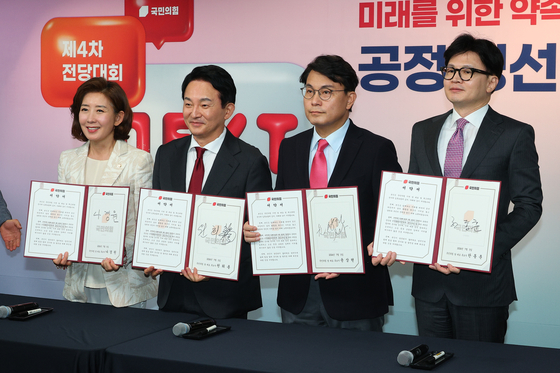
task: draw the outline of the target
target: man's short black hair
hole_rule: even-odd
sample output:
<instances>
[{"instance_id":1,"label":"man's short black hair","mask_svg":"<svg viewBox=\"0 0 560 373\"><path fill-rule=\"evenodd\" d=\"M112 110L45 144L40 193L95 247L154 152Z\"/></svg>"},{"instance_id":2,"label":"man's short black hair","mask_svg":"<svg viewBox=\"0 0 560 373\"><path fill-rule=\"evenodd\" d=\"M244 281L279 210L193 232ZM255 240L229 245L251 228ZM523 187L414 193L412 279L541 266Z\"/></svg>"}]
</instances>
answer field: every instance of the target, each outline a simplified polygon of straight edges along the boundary
<instances>
[{"instance_id":1,"label":"man's short black hair","mask_svg":"<svg viewBox=\"0 0 560 373\"><path fill-rule=\"evenodd\" d=\"M492 42L488 40L475 38L471 35L467 33L458 36L449 46L444 53L445 65L446 67L452 57L468 52L472 52L477 54L484 65L486 71L501 78L504 64L504 59L502 54L498 47Z\"/></svg>"},{"instance_id":2,"label":"man's short black hair","mask_svg":"<svg viewBox=\"0 0 560 373\"><path fill-rule=\"evenodd\" d=\"M341 57L336 55L322 55L315 58L307 67L300 77L300 82L305 85L307 81L308 76L311 71L314 71L323 75L333 81L343 85L346 93L355 91L357 86L358 86L359 80L355 71L350 64Z\"/></svg>"},{"instance_id":3,"label":"man's short black hair","mask_svg":"<svg viewBox=\"0 0 560 373\"><path fill-rule=\"evenodd\" d=\"M190 82L198 80L210 83L219 93L222 108L225 108L228 103L232 103L235 104L236 93L236 89L232 76L224 69L215 65L206 65L197 67L190 73L186 76L182 84L182 99L184 99L184 95L186 88Z\"/></svg>"}]
</instances>

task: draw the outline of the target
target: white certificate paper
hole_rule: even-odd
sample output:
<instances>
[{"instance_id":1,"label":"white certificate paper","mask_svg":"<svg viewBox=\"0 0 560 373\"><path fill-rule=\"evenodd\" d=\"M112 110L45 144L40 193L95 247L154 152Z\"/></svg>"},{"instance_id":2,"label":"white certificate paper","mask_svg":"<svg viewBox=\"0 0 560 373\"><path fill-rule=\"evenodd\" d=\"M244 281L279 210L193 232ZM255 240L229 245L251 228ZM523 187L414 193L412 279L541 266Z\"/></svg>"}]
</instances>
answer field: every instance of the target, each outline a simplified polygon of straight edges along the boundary
<instances>
[{"instance_id":1,"label":"white certificate paper","mask_svg":"<svg viewBox=\"0 0 560 373\"><path fill-rule=\"evenodd\" d=\"M247 194L250 225L256 225L261 236L261 240L252 244L252 253L253 274L258 275L281 274L307 274L327 272L336 273L364 273L364 269L357 187L339 188L274 191Z\"/></svg>"},{"instance_id":2,"label":"white certificate paper","mask_svg":"<svg viewBox=\"0 0 560 373\"><path fill-rule=\"evenodd\" d=\"M79 262L100 263L109 256L117 265L122 265L126 229L129 187L90 186L32 181L31 186L24 256L51 259L55 259L59 254L68 252L70 261Z\"/></svg>"},{"instance_id":3,"label":"white certificate paper","mask_svg":"<svg viewBox=\"0 0 560 373\"><path fill-rule=\"evenodd\" d=\"M451 264L459 268L485 272L491 272L493 248L499 198L500 182L494 181L485 181L465 179L448 179L445 191L445 200L442 219L440 241L437 262L443 265Z\"/></svg>"},{"instance_id":4,"label":"white certificate paper","mask_svg":"<svg viewBox=\"0 0 560 373\"><path fill-rule=\"evenodd\" d=\"M115 187L93 186L88 188L86 208L84 237L81 262L100 263L106 258L112 259L116 265L122 265L126 231L127 215L127 211L130 189L127 187Z\"/></svg>"},{"instance_id":5,"label":"white certificate paper","mask_svg":"<svg viewBox=\"0 0 560 373\"><path fill-rule=\"evenodd\" d=\"M245 199L240 199L200 195L196 195L193 218L193 224L190 245L188 267L192 269L196 267L200 275L232 280L238 280L239 261L240 259L243 222L245 205Z\"/></svg>"},{"instance_id":6,"label":"white certificate paper","mask_svg":"<svg viewBox=\"0 0 560 373\"><path fill-rule=\"evenodd\" d=\"M252 225L257 226L260 234L260 240L251 244L251 252L254 275L273 274L305 274L309 272L306 246L306 226L304 212L304 196L301 190L291 190L287 191L278 191L247 193L247 199L249 220Z\"/></svg>"},{"instance_id":7,"label":"white certificate paper","mask_svg":"<svg viewBox=\"0 0 560 373\"><path fill-rule=\"evenodd\" d=\"M442 265L451 264L462 269L486 272L491 272L493 248L500 188L500 182L466 179L457 179L389 172L383 171L377 216L376 230L373 243L373 256L390 251L397 252L397 260L426 264L438 263Z\"/></svg>"},{"instance_id":8,"label":"white certificate paper","mask_svg":"<svg viewBox=\"0 0 560 373\"><path fill-rule=\"evenodd\" d=\"M152 266L166 271L179 272L185 268L192 207L192 195L187 193L169 192L142 188L140 192L133 261L135 267L146 268Z\"/></svg>"},{"instance_id":9,"label":"white certificate paper","mask_svg":"<svg viewBox=\"0 0 560 373\"><path fill-rule=\"evenodd\" d=\"M397 253L397 260L426 264L432 264L434 260L434 250L437 245L438 223L440 208L443 178L383 171L382 176L377 215L376 229L373 241L373 257L381 253L385 255L390 251Z\"/></svg>"},{"instance_id":10,"label":"white certificate paper","mask_svg":"<svg viewBox=\"0 0 560 373\"><path fill-rule=\"evenodd\" d=\"M357 187L343 188L313 189L306 190L306 199L308 215L308 223L312 268L313 273L329 272L334 273L364 273L363 255Z\"/></svg>"},{"instance_id":11,"label":"white certificate paper","mask_svg":"<svg viewBox=\"0 0 560 373\"><path fill-rule=\"evenodd\" d=\"M78 261L80 249L80 242L84 203L84 198L86 191L86 187L82 185L74 185L33 181L31 185L25 245L24 256L38 258L55 259L59 254L67 252L69 261Z\"/></svg>"}]
</instances>

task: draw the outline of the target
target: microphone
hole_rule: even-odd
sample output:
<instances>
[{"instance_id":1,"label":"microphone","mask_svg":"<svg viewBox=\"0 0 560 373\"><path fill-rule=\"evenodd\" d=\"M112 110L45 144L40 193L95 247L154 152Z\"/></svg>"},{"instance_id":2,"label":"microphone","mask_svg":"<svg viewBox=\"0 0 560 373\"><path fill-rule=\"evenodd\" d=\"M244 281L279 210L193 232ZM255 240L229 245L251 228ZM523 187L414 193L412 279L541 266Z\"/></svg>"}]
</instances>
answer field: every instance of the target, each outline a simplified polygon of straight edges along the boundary
<instances>
[{"instance_id":1,"label":"microphone","mask_svg":"<svg viewBox=\"0 0 560 373\"><path fill-rule=\"evenodd\" d=\"M203 320L190 323L184 323L180 322L176 324L173 328L173 334L179 337L199 330L208 328L216 325L215 320L211 319L207 319Z\"/></svg>"},{"instance_id":2,"label":"microphone","mask_svg":"<svg viewBox=\"0 0 560 373\"><path fill-rule=\"evenodd\" d=\"M420 344L422 345L417 346L410 350L404 350L399 353L397 357L397 362L402 366L408 366L416 360L424 355L429 351L429 347L425 344Z\"/></svg>"},{"instance_id":3,"label":"microphone","mask_svg":"<svg viewBox=\"0 0 560 373\"><path fill-rule=\"evenodd\" d=\"M0 306L0 318L6 318L12 314L39 308L38 304L34 302L27 302L29 303L24 303L16 305L10 306Z\"/></svg>"}]
</instances>

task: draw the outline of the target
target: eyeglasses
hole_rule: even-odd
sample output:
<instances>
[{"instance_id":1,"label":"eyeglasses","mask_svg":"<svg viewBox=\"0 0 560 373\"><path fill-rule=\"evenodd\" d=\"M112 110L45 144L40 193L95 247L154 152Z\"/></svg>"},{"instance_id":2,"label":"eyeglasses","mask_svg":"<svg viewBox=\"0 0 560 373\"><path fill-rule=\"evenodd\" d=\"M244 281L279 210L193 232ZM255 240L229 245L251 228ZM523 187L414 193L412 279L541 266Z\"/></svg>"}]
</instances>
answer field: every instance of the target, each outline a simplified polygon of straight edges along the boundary
<instances>
[{"instance_id":1,"label":"eyeglasses","mask_svg":"<svg viewBox=\"0 0 560 373\"><path fill-rule=\"evenodd\" d=\"M442 67L441 70L442 75L445 80L452 80L458 71L460 79L464 81L468 81L472 79L474 72L479 73L487 75L493 75L492 73L482 70L474 68L469 67L465 67L457 69L450 67Z\"/></svg>"},{"instance_id":2,"label":"eyeglasses","mask_svg":"<svg viewBox=\"0 0 560 373\"><path fill-rule=\"evenodd\" d=\"M346 90L334 90L326 88L322 88L318 90L316 90L310 87L303 87L302 89L301 87L302 94L305 99L312 99L314 96L316 92L318 92L319 98L324 101L328 101L332 96L333 92L344 91Z\"/></svg>"}]
</instances>

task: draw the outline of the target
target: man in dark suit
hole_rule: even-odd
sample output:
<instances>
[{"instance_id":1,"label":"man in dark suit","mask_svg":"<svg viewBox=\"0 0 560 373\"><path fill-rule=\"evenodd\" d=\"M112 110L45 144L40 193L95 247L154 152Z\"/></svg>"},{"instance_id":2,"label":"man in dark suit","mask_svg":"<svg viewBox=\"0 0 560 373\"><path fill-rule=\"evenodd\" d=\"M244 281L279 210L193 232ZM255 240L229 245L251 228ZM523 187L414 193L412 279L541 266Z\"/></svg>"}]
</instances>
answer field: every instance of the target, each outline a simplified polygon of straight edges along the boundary
<instances>
[{"instance_id":1,"label":"man in dark suit","mask_svg":"<svg viewBox=\"0 0 560 373\"><path fill-rule=\"evenodd\" d=\"M17 219L13 219L7 207L7 205L0 191L0 234L5 243L6 248L11 251L15 250L20 244L21 235L21 231L22 227L20 223Z\"/></svg>"},{"instance_id":2,"label":"man in dark suit","mask_svg":"<svg viewBox=\"0 0 560 373\"><path fill-rule=\"evenodd\" d=\"M414 264L412 294L415 298L419 335L498 342L503 343L506 334L509 304L516 299L511 256L511 250L532 228L539 220L542 210L542 194L537 154L534 141L534 131L531 126L499 114L488 105L492 93L498 84L504 64L503 56L495 44L487 40L474 38L470 35L462 34L444 52L445 66L442 70L445 94L454 107L451 111L415 124L412 133L409 173L418 174L501 181L501 187L491 273L461 271L455 266L436 263L430 266ZM448 154L459 138L463 150L456 172L451 167L454 158ZM513 212L507 213L511 201L513 205Z\"/></svg>"},{"instance_id":3,"label":"man in dark suit","mask_svg":"<svg viewBox=\"0 0 560 373\"><path fill-rule=\"evenodd\" d=\"M356 99L356 88L359 81L354 69L339 56L320 56L307 66L300 78L303 88L305 114L314 128L282 141L280 146L276 190L297 189L316 187L310 181L314 166L313 161L318 150L319 142L326 140L328 144L323 151L327 165L328 187L358 186L361 230L365 268L365 274L345 274L321 273L314 275L280 275L277 301L281 309L283 322L325 326L352 329L382 331L385 314L393 303L392 287L386 265L394 263L394 256L369 258L367 245L373 239L381 173L382 170L401 171L393 143L389 140L358 127L349 118L351 109ZM246 225L245 236L248 240L259 240L255 227Z\"/></svg>"},{"instance_id":4,"label":"man in dark suit","mask_svg":"<svg viewBox=\"0 0 560 373\"><path fill-rule=\"evenodd\" d=\"M153 179L153 188L164 190L195 193L244 199L247 192L271 190L271 177L267 160L258 149L233 136L226 128L225 122L234 113L236 89L232 77L221 67L210 65L195 68L185 79L182 85L184 120L192 135L172 141L159 147L155 161ZM181 273L163 273L160 279L158 295L158 304L160 309L170 311L182 311L215 318L246 318L248 312L262 306L259 277L252 277L250 247L248 243L243 242L240 261L238 282L213 278L209 279L198 274L196 269L185 268ZM194 186L197 177L195 168L199 167L197 160L200 150L203 164L202 176L199 181L198 190ZM144 272L155 277L162 272L151 267Z\"/></svg>"}]
</instances>

